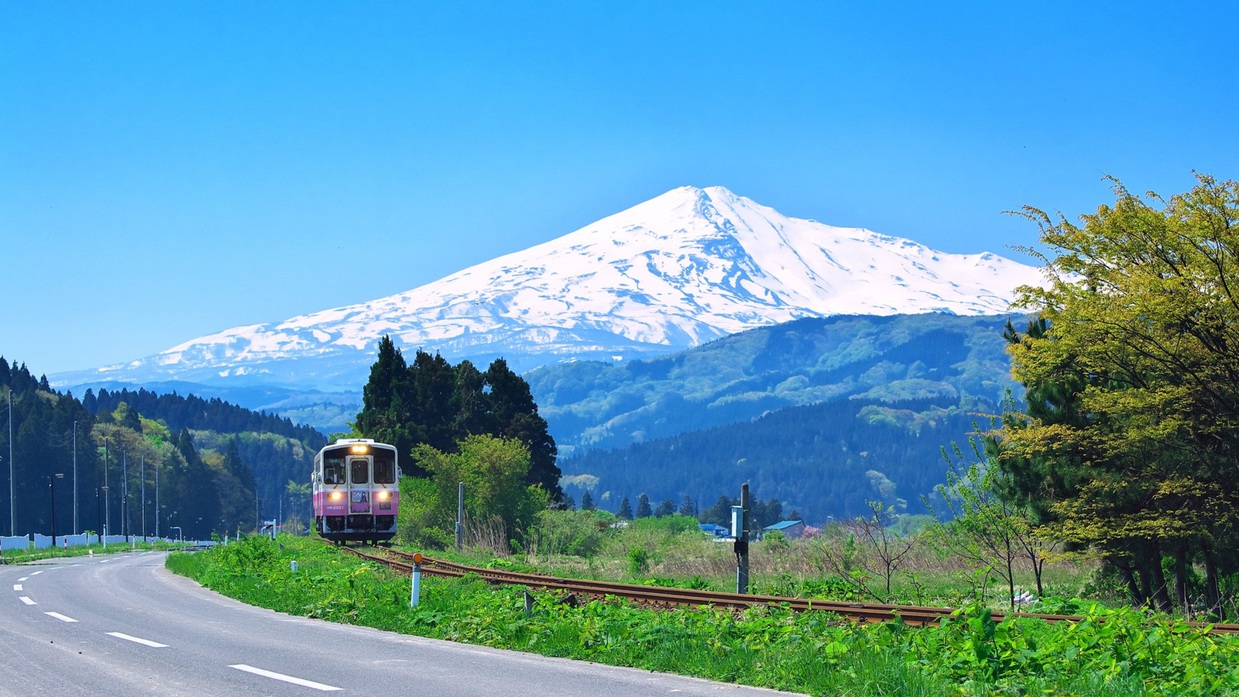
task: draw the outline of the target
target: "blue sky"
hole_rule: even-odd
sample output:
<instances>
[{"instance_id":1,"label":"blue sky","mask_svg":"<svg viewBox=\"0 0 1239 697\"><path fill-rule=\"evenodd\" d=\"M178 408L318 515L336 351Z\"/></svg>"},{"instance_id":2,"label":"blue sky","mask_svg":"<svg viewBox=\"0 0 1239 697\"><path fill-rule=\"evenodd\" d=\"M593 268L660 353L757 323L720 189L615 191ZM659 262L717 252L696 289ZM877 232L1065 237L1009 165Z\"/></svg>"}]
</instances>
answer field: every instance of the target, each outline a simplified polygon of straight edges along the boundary
<instances>
[{"instance_id":1,"label":"blue sky","mask_svg":"<svg viewBox=\"0 0 1239 697\"><path fill-rule=\"evenodd\" d=\"M272 321L408 290L492 257L543 242L681 185L722 185L786 214L908 237L948 252L996 251L1029 262L1008 247L1035 243L1035 228L1002 212L1028 204L1076 216L1110 199L1102 175L1114 174L1136 191L1180 192L1192 186L1192 170L1238 178L1239 6L1229 3L845 3L821 2L247 3L5 2L0 10L0 354L48 374L135 359L227 327Z\"/></svg>"}]
</instances>

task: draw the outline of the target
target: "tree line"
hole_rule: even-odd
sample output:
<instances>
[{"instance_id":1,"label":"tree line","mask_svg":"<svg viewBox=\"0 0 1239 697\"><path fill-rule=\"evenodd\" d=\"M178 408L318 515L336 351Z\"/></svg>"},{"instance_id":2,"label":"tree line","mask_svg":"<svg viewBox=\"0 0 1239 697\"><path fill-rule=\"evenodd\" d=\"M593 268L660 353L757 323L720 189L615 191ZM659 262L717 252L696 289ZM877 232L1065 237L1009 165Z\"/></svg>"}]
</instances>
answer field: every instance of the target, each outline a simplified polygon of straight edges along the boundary
<instances>
[{"instance_id":1,"label":"tree line","mask_svg":"<svg viewBox=\"0 0 1239 697\"><path fill-rule=\"evenodd\" d=\"M256 527L261 513L272 518L290 479L306 479L314 451L326 440L320 435L277 419L213 400L131 391L88 393L83 401L51 389L45 377L35 379L25 364L11 363L0 356L0 408L7 409L11 396L13 431L11 462L7 417L0 429L0 473L6 481L11 463L14 508L8 496L0 496L0 527L6 534L51 533L53 507L57 534L79 531L133 535L172 534L174 525L187 537L209 538L212 533ZM226 432L226 428L265 426L305 437L305 442L266 432ZM118 396L130 396L150 410L146 413Z\"/></svg>"},{"instance_id":2,"label":"tree line","mask_svg":"<svg viewBox=\"0 0 1239 697\"><path fill-rule=\"evenodd\" d=\"M525 381L508 367L503 359L495 359L483 373L467 359L454 366L439 355L418 350L410 364L406 362L401 351L387 335L380 342L375 362L363 391L363 407L353 426L359 435L398 447L402 473L423 479L430 474L424 463L428 452L423 450L419 458L417 446L427 446L441 453L457 453L467 437L486 435L520 442L529 452L529 466L521 481L526 485L541 487L555 503L563 497L559 482L561 472L556 463L557 449Z\"/></svg>"}]
</instances>

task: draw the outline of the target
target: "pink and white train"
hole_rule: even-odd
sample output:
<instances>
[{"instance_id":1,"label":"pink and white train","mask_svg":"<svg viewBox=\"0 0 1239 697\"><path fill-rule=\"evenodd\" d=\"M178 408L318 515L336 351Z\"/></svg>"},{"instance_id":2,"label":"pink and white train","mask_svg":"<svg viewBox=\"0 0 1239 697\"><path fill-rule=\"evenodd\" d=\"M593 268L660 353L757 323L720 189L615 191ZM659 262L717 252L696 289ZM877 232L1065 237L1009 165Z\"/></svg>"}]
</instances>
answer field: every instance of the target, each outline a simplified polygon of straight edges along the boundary
<instances>
[{"instance_id":1,"label":"pink and white train","mask_svg":"<svg viewBox=\"0 0 1239 697\"><path fill-rule=\"evenodd\" d=\"M397 451L395 447L368 439L341 439L319 450L315 458L312 479L314 526L322 538L335 542L380 542L389 540L395 535L399 503L398 477L399 473Z\"/></svg>"}]
</instances>

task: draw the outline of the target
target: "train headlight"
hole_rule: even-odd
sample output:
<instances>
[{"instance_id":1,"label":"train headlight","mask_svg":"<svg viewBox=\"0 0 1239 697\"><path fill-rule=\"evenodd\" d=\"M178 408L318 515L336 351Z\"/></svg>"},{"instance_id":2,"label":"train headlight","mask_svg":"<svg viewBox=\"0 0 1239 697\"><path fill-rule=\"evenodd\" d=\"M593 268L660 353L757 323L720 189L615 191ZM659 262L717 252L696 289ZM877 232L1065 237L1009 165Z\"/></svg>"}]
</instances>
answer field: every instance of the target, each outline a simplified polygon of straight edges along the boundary
<instances>
[{"instance_id":1,"label":"train headlight","mask_svg":"<svg viewBox=\"0 0 1239 697\"><path fill-rule=\"evenodd\" d=\"M351 446L351 452L354 454L363 455L368 452L368 446L363 444L355 444Z\"/></svg>"},{"instance_id":2,"label":"train headlight","mask_svg":"<svg viewBox=\"0 0 1239 697\"><path fill-rule=\"evenodd\" d=\"M339 491L331 491L328 498L332 501L340 501L342 498L342 493Z\"/></svg>"},{"instance_id":3,"label":"train headlight","mask_svg":"<svg viewBox=\"0 0 1239 697\"><path fill-rule=\"evenodd\" d=\"M384 501L389 499L389 492L382 490L377 493L377 499Z\"/></svg>"}]
</instances>

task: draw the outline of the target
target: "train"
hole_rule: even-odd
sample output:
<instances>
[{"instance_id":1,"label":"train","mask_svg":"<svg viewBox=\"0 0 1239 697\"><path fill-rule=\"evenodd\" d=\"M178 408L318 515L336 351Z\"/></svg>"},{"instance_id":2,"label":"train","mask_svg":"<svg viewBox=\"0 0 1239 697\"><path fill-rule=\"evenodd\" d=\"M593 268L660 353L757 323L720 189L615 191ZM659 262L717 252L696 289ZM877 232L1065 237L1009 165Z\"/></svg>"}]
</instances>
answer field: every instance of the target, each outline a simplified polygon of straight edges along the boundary
<instances>
[{"instance_id":1,"label":"train","mask_svg":"<svg viewBox=\"0 0 1239 697\"><path fill-rule=\"evenodd\" d=\"M319 450L315 457L312 478L312 497L315 529L322 538L337 543L357 542L375 544L388 541L395 536L399 509L398 456L396 447L369 439L340 439Z\"/></svg>"}]
</instances>

